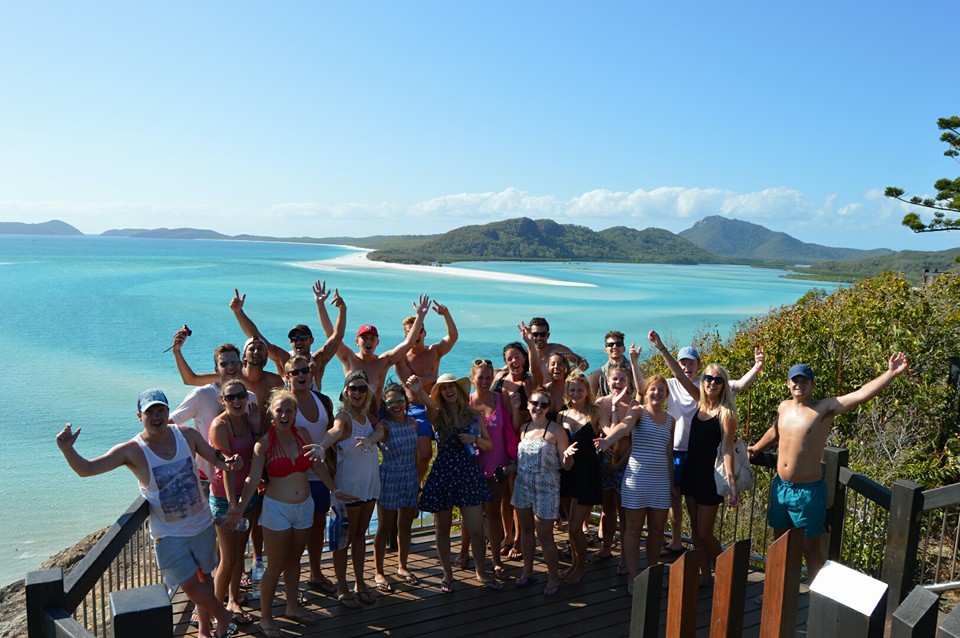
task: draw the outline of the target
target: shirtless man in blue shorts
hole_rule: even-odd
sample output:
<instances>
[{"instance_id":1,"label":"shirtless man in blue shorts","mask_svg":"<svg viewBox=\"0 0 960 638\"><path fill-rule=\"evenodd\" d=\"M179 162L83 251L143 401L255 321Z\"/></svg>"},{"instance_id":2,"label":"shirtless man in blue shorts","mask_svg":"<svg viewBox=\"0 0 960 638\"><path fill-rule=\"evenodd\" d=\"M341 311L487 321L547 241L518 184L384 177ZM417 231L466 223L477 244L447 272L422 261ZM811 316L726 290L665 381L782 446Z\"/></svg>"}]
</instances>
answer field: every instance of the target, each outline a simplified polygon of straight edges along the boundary
<instances>
[{"instance_id":1,"label":"shirtless man in blue shorts","mask_svg":"<svg viewBox=\"0 0 960 638\"><path fill-rule=\"evenodd\" d=\"M813 580L825 562L820 545L820 536L825 533L826 485L822 478L821 459L834 418L849 411L876 396L898 376L907 370L908 360L904 353L898 353L889 358L887 370L855 391L843 396L817 400L812 397L814 373L808 365L798 364L789 369L787 385L792 397L781 403L773 426L753 445L748 447L749 454L753 456L775 441L779 440L777 471L778 475L771 484L768 521L778 537L791 528L804 528L804 541L803 552L807 562L809 581Z\"/></svg>"}]
</instances>

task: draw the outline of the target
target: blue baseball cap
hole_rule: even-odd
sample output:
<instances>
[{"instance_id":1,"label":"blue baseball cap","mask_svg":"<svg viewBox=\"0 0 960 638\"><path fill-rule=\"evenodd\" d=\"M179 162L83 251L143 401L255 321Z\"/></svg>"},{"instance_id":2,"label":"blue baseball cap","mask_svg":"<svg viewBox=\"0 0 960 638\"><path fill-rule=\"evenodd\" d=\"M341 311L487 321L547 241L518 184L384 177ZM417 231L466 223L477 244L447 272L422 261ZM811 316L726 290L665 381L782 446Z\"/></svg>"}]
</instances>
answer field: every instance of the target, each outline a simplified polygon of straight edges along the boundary
<instances>
[{"instance_id":1,"label":"blue baseball cap","mask_svg":"<svg viewBox=\"0 0 960 638\"><path fill-rule=\"evenodd\" d=\"M788 379L792 379L798 376L804 377L814 382L814 373L811 367L805 364L796 364L790 368L788 375Z\"/></svg>"},{"instance_id":2,"label":"blue baseball cap","mask_svg":"<svg viewBox=\"0 0 960 638\"><path fill-rule=\"evenodd\" d=\"M678 353L676 358L678 361L684 359L690 359L700 361L700 356L698 352L693 346L687 346L680 349Z\"/></svg>"},{"instance_id":3,"label":"blue baseball cap","mask_svg":"<svg viewBox=\"0 0 960 638\"><path fill-rule=\"evenodd\" d=\"M169 408L169 403L164 393L159 389L150 389L140 393L138 400L138 413L142 413L154 405L160 404Z\"/></svg>"}]
</instances>

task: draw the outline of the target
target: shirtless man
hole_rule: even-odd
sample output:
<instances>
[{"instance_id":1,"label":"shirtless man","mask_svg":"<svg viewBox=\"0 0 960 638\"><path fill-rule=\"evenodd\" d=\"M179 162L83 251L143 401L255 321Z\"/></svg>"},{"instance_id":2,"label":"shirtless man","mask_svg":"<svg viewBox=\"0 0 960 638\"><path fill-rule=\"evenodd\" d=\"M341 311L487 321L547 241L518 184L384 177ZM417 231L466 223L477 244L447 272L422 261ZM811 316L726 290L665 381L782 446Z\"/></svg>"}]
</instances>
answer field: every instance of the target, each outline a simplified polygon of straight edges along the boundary
<instances>
[{"instance_id":1,"label":"shirtless man","mask_svg":"<svg viewBox=\"0 0 960 638\"><path fill-rule=\"evenodd\" d=\"M425 345L426 331L422 326L411 347L394 367L398 379L406 380L412 375L419 376L425 392L429 393L437 379L440 359L450 351L458 339L458 331L447 306L434 301L433 308L437 314L445 319L447 334L440 341L430 345ZM408 412L418 423L418 472L421 484L425 476L433 454L433 428L426 415L425 407L421 405L409 405ZM403 322L404 332L408 337L417 317L409 315Z\"/></svg>"},{"instance_id":2,"label":"shirtless man","mask_svg":"<svg viewBox=\"0 0 960 638\"><path fill-rule=\"evenodd\" d=\"M808 365L798 364L789 369L787 385L791 398L780 403L774 425L753 445L747 448L751 457L779 439L777 476L771 484L768 523L773 529L776 538L791 528L804 528L803 552L807 562L809 581L813 581L825 561L821 548L820 537L824 532L827 487L822 477L821 459L834 419L876 396L909 367L907 357L901 352L889 358L887 371L845 396L817 400L813 398L814 373Z\"/></svg>"},{"instance_id":3,"label":"shirtless man","mask_svg":"<svg viewBox=\"0 0 960 638\"><path fill-rule=\"evenodd\" d=\"M625 358L625 334L616 330L611 330L604 336L605 350L608 356L608 360L604 365L590 373L589 380L591 392L596 399L610 394L606 379L609 368L614 365L631 370L631 362Z\"/></svg>"},{"instance_id":4,"label":"shirtless man","mask_svg":"<svg viewBox=\"0 0 960 638\"><path fill-rule=\"evenodd\" d=\"M193 428L168 425L169 409L167 399L160 390L146 390L138 399L137 416L143 427L143 431L133 438L112 448L103 455L87 460L73 447L82 429L73 430L69 422L56 437L56 443L72 469L81 477L97 476L125 465L136 477L142 494L150 506L150 532L153 539L157 562L168 588L179 586L196 606L199 620L198 637L203 638L232 636L237 630L231 611L226 610L215 594L211 574L217 563L217 547L210 509L200 490L193 459L196 454L225 472L241 470L243 462L239 455L218 458L212 447ZM210 634L211 618L217 619L217 633Z\"/></svg>"},{"instance_id":5,"label":"shirtless man","mask_svg":"<svg viewBox=\"0 0 960 638\"><path fill-rule=\"evenodd\" d=\"M312 389L319 391L322 387L322 380L326 366L342 343L346 322L346 306L336 289L332 292L333 298L331 304L339 308L336 324L328 334L328 340L315 352L311 351L314 340L311 329L304 324L298 324L291 329L288 334L292 349L288 351L266 340L255 324L245 313L243 309L246 295L240 295L237 288L234 296L229 305L246 337L256 337L266 344L267 354L274 362L281 377L285 372L285 366L290 357L296 354L303 355L312 361L313 373ZM324 304L331 294L324 283L318 280L313 287L316 305L322 322L324 317L329 321Z\"/></svg>"},{"instance_id":6,"label":"shirtless man","mask_svg":"<svg viewBox=\"0 0 960 638\"><path fill-rule=\"evenodd\" d=\"M378 355L375 351L379 344L379 335L376 327L370 324L364 324L358 329L355 342L358 348L356 353L341 341L336 349L336 354L342 364L345 377L355 370L363 370L367 375L370 385L376 390L374 408L378 410L386 375L390 367L401 361L408 350L412 347L422 328L424 318L430 308L430 301L428 295L420 295L419 300L413 304L416 312L414 322L403 341L391 350ZM321 324L326 334L331 336L333 328L325 308L321 304L318 308Z\"/></svg>"},{"instance_id":7,"label":"shirtless man","mask_svg":"<svg viewBox=\"0 0 960 638\"><path fill-rule=\"evenodd\" d=\"M530 334L539 354L541 364L542 378L550 378L548 367L550 356L555 353L564 353L571 368L578 367L585 372L589 367L587 360L575 353L565 345L558 343L552 343L548 341L550 334L549 324L545 318L535 317L530 320L529 325Z\"/></svg>"}]
</instances>

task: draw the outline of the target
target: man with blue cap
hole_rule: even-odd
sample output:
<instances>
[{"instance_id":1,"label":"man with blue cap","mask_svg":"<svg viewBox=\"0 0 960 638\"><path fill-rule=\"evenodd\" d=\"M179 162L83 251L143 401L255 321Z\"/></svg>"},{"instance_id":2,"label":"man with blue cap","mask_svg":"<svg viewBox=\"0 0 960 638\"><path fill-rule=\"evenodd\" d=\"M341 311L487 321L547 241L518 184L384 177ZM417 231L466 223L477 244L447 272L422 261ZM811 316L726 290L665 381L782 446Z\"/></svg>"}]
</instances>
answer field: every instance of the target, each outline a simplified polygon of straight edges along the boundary
<instances>
[{"instance_id":1,"label":"man with blue cap","mask_svg":"<svg viewBox=\"0 0 960 638\"><path fill-rule=\"evenodd\" d=\"M196 429L186 426L169 424L169 404L162 390L152 389L139 394L136 413L144 429L136 436L112 448L104 454L88 460L77 452L74 445L81 430L73 431L69 422L56 438L57 445L72 469L81 477L94 476L125 466L137 477L141 493L150 506L150 532L154 542L157 564L169 589L179 586L196 606L200 622L199 637L203 638L231 636L238 630L232 615L216 596L210 574L217 565L216 541L210 508L201 492L194 456L198 455L220 470L230 472L242 469L243 459L237 454L226 459L210 446ZM216 633L210 633L211 618L217 619Z\"/></svg>"},{"instance_id":2,"label":"man with blue cap","mask_svg":"<svg viewBox=\"0 0 960 638\"><path fill-rule=\"evenodd\" d=\"M849 411L876 396L898 376L907 370L908 360L904 353L898 353L889 358L887 369L880 375L856 390L843 396L817 400L813 398L814 372L807 364L796 364L788 372L787 385L792 397L780 403L774 425L753 445L748 447L749 454L753 456L774 442L779 440L777 476L771 483L768 522L777 538L791 528L804 528L803 552L807 562L809 581L813 580L825 561L820 545L820 536L825 533L826 485L822 477L821 459L834 418Z\"/></svg>"}]
</instances>

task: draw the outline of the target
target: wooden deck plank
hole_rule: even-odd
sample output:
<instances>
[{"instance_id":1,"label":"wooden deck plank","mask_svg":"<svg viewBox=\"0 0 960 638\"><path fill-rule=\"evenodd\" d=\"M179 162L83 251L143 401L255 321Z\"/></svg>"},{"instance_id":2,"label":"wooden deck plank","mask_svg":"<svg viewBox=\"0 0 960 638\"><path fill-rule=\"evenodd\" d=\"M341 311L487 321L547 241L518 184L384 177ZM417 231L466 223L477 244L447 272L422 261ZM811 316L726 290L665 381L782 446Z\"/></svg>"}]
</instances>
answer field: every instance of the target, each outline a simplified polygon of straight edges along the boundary
<instances>
[{"instance_id":1,"label":"wooden deck plank","mask_svg":"<svg viewBox=\"0 0 960 638\"><path fill-rule=\"evenodd\" d=\"M367 636L388 636L392 638L435 637L491 635L500 638L539 636L561 638L594 634L606 638L626 637L629 633L631 600L626 594L626 575L619 575L615 559L592 565L581 583L574 585L562 585L558 594L549 598L542 595L546 580L545 568L538 555L535 565L538 582L529 588L517 589L514 584L522 569L521 561L503 561L507 571L504 591L490 591L475 581L473 569L455 571L455 591L447 596L439 591L442 574L437 560L432 534L414 537L408 567L420 580L420 585L412 586L395 577L397 554L387 554L386 572L393 582L395 593L385 594L375 591L375 603L356 610L342 608L335 596L306 588L307 606L322 618L316 625L304 626L282 617L283 601L279 599L273 610L284 636L349 638ZM753 601L763 593L763 572L752 571L746 593L743 637L758 637L762 608ZM713 587L701 587L697 594L696 636L709 636ZM175 636L196 636L196 630L188 626L191 606L180 593L174 601ZM808 596L800 594L797 636L806 636L805 626ZM667 592L664 588L661 604L660 637L665 635ZM241 628L236 636L263 636L256 623ZM367 561L366 582L374 588L372 554ZM259 620L258 606L255 601L248 610ZM332 566L325 560L327 575L332 577ZM304 579L308 567L304 561Z\"/></svg>"}]
</instances>

